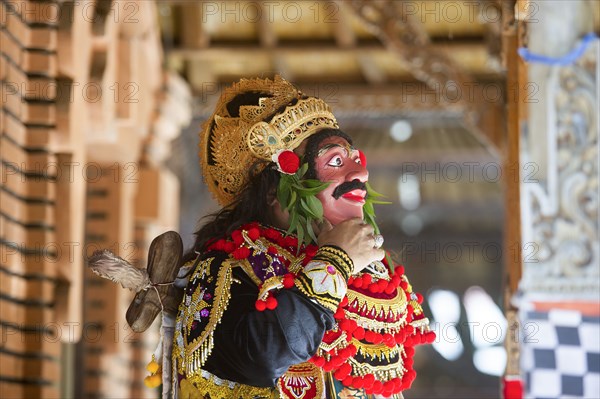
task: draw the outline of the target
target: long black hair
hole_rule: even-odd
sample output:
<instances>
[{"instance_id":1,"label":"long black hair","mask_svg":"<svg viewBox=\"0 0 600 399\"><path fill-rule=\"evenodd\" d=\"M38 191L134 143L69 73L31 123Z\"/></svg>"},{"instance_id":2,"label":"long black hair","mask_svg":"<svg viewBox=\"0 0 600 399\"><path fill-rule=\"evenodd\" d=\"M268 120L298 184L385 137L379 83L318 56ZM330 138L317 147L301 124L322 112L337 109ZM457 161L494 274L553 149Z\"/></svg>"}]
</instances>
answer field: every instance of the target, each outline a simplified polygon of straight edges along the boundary
<instances>
[{"instance_id":1,"label":"long black hair","mask_svg":"<svg viewBox=\"0 0 600 399\"><path fill-rule=\"evenodd\" d=\"M256 173L257 163L249 172L249 180L245 187L233 202L214 213L207 215L202 219L206 221L195 234L196 238L193 249L184 256L184 263L196 257L195 251L201 252L205 250L208 243L221 238L225 238L242 225L252 222L257 222L264 225L275 225L275 221L269 205L269 200L274 194L279 181L280 173L269 164L261 173Z\"/></svg>"}]
</instances>

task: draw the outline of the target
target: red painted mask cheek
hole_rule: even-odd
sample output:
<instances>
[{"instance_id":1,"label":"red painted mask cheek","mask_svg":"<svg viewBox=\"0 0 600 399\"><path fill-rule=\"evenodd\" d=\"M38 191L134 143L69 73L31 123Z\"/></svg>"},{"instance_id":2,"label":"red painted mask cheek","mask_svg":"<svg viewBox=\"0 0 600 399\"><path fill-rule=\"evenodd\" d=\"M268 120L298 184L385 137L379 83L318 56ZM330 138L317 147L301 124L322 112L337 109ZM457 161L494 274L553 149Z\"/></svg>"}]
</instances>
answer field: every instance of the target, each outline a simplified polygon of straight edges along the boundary
<instances>
[{"instance_id":1,"label":"red painted mask cheek","mask_svg":"<svg viewBox=\"0 0 600 399\"><path fill-rule=\"evenodd\" d=\"M352 218L363 218L362 206L356 203L342 197L336 200L332 195L332 193L336 186L335 186L330 189L325 190L317 194L317 199L319 199L323 206L323 212L324 218L328 220L333 226Z\"/></svg>"},{"instance_id":2,"label":"red painted mask cheek","mask_svg":"<svg viewBox=\"0 0 600 399\"><path fill-rule=\"evenodd\" d=\"M367 164L367 162L366 155L360 150L358 150L359 158L362 166L366 168Z\"/></svg>"}]
</instances>

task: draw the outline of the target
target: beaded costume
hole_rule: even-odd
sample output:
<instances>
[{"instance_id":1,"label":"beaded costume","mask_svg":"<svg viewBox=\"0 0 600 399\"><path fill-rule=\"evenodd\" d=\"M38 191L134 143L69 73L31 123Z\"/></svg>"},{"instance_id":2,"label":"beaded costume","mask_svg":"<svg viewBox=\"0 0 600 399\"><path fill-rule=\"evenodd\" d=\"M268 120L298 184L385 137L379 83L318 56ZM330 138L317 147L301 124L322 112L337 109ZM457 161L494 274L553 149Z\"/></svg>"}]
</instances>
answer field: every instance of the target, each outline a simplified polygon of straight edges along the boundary
<instances>
[{"instance_id":1,"label":"beaded costume","mask_svg":"<svg viewBox=\"0 0 600 399\"><path fill-rule=\"evenodd\" d=\"M351 261L340 248L307 246L297 255L297 239L278 230L251 223L235 231L230 238L215 242L195 261L197 265L186 289L176 324L173 363L174 386L180 386L180 398L304 398L368 398L367 394L393 395L409 387L415 376L412 366L413 345L432 341L433 337L419 303L421 297L414 293L400 266L391 277L386 264L377 261L361 274L348 278L352 268ZM266 285L277 287L269 291L264 311L257 311L261 288Z\"/></svg>"},{"instance_id":2,"label":"beaded costume","mask_svg":"<svg viewBox=\"0 0 600 399\"><path fill-rule=\"evenodd\" d=\"M341 131L328 105L320 99L308 97L277 75L274 80L262 79L242 80L223 92L214 112L205 125L200 138L200 157L206 185L226 211L255 177L268 171L278 179L276 194L279 207L287 212L288 232L254 222L244 224L219 225L214 236L195 249L196 258L182 265L182 241L176 232L167 232L154 239L150 247L147 270L139 269L106 250L95 253L88 262L94 272L137 292L126 314L133 331L144 332L161 312L161 341L147 368L151 374L144 382L149 386L163 385L163 398L240 399L289 399L402 397L401 391L409 388L416 375L413 366L414 345L432 342L435 338L421 307L422 296L413 292L401 266L393 265L390 256L372 263L353 276L354 262L343 249L332 245L317 246L312 224L323 220L326 211L339 205L321 206L331 197L337 201L335 191L347 183L362 183L366 196L352 209L358 209L365 223L373 226L373 248L379 248L383 240L374 221L373 198L378 195L362 180L345 176L338 186L313 178L316 170L312 144L318 145L331 136L343 145L330 142L315 152L337 146L355 157L350 164L366 173L366 156L351 146L351 139ZM307 139L302 159L293 151ZM344 213L340 223L352 217Z\"/></svg>"},{"instance_id":3,"label":"beaded costume","mask_svg":"<svg viewBox=\"0 0 600 399\"><path fill-rule=\"evenodd\" d=\"M435 338L421 307L422 296L413 292L401 266L393 265L389 255L356 273L353 261L343 249L333 245L318 246L313 224L326 218L334 224L361 217L374 242L365 246L364 236L355 236L364 251L379 250L383 240L375 223L373 205L377 194L367 185L366 155L352 147L352 139L341 131L328 105L320 99L308 97L277 75L274 80L262 79L242 80L224 91L200 138L200 157L206 184L226 212L251 205L235 198L247 192L254 178L271 190L261 201L274 194L290 228L286 232L257 222L263 201L245 215L247 223L229 217L209 226L210 230L183 266L181 238L174 232L165 233L152 241L146 270L139 270L107 251L96 254L90 262L93 271L137 292L127 312L127 321L136 332L143 332L162 311L161 341L147 369L152 374L145 379L147 386L163 385L163 397L214 399L290 399L402 397L401 391L409 388L416 375L413 366L414 345L432 342ZM324 155L332 148L346 155L348 167L337 176L321 175L323 181L313 178L328 167L315 167L315 160L330 162ZM337 202L340 196L359 197L348 202ZM342 208L342 213L325 213Z\"/></svg>"},{"instance_id":4,"label":"beaded costume","mask_svg":"<svg viewBox=\"0 0 600 399\"><path fill-rule=\"evenodd\" d=\"M415 344L434 341L420 305L421 296L414 293L400 266L394 269L388 260L373 263L357 275L352 276L353 262L342 249L334 246L317 247L310 241L268 226L252 223L237 228L230 236L211 241L188 266L193 269L176 318L172 359L172 384L175 398L266 398L304 399L321 398L367 398L376 395L401 398L401 390L409 388L415 376L412 366ZM280 164L277 157L286 150L288 157L297 158L291 151L306 139L324 128L338 129L337 122L328 105L320 99L308 97L277 75L274 80L264 79L242 80L223 92L213 114L204 127L200 141L200 156L206 184L223 207L229 205L247 184L250 170L259 173L274 161L287 185L278 187L278 200L284 198L292 220L298 215L312 234L311 224L320 214L313 197L297 201L295 210L291 208L297 194L309 196L315 185L302 186L301 175L307 171L294 162L292 167ZM241 92L256 97L255 105L230 106ZM289 196L288 188L294 185L302 190ZM298 170L296 177L288 177Z\"/></svg>"}]
</instances>

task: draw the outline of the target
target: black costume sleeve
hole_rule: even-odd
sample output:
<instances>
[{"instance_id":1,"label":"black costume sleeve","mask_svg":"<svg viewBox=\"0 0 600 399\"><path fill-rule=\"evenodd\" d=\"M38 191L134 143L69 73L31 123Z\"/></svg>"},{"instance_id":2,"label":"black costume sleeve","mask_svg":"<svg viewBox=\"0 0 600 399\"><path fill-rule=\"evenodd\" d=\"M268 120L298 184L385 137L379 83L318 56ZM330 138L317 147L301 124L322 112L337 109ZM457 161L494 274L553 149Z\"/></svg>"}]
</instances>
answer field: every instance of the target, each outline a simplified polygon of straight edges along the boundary
<instances>
[{"instance_id":1,"label":"black costume sleeve","mask_svg":"<svg viewBox=\"0 0 600 399\"><path fill-rule=\"evenodd\" d=\"M258 293L258 287L241 268L235 268L229 304L214 335L214 349L202 368L221 378L253 386L264 387L274 386L278 378L292 365L304 362L316 353L325 332L333 327L335 321L331 309L294 287L280 291L275 295L279 305L273 310L258 311L254 308Z\"/></svg>"},{"instance_id":2,"label":"black costume sleeve","mask_svg":"<svg viewBox=\"0 0 600 399\"><path fill-rule=\"evenodd\" d=\"M204 367L208 371L222 378L244 384L263 387L274 386L277 379L292 365L306 361L316 352L326 330L332 328L334 321L333 314L325 308L302 294L295 288L283 290L277 294L278 307L273 310L257 311L254 306L258 293L258 288L241 269L235 269L234 276L240 283L233 282L230 302L214 335L214 348Z\"/></svg>"}]
</instances>

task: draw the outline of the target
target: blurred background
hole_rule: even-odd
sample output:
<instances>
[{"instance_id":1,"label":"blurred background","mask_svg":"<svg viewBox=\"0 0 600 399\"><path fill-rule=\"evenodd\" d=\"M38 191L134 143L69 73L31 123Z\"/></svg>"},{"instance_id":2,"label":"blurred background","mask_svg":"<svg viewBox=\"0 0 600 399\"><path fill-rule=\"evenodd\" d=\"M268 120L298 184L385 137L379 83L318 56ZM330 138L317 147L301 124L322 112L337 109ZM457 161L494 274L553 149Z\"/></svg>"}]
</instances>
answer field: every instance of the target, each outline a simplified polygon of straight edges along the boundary
<instances>
[{"instance_id":1,"label":"blurred background","mask_svg":"<svg viewBox=\"0 0 600 399\"><path fill-rule=\"evenodd\" d=\"M418 376L406 398L598 397L600 382L599 311L598 188L598 39L600 12L597 1L453 0L425 1L28 1L0 3L2 104L1 122L0 249L0 393L3 398L157 398L161 391L144 387L145 368L159 340L157 322L144 335L131 332L124 315L134 294L87 271L84 259L97 249L107 248L139 267L145 267L148 247L153 238L166 230L178 230L189 249L202 216L219 209L204 185L197 158L198 136L222 89L241 78L284 76L309 95L320 97L331 105L340 125L367 156L371 185L392 203L375 209L386 247L405 268L415 290L424 294L424 306L438 337L432 346L418 348L415 366ZM526 339L560 338L533 320L571 320L570 329L589 322L578 343L566 343L584 353L555 359L556 373L540 378L535 350ZM560 365L581 362L577 383L563 377Z\"/></svg>"}]
</instances>

